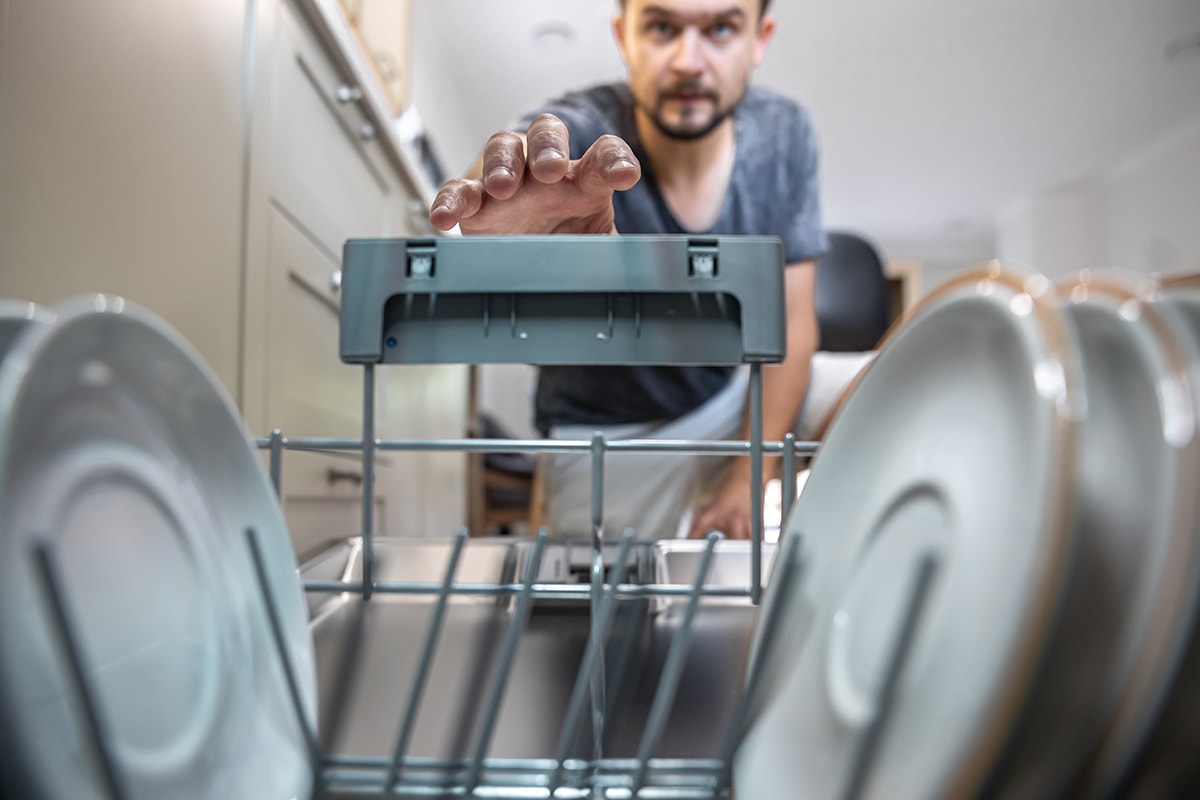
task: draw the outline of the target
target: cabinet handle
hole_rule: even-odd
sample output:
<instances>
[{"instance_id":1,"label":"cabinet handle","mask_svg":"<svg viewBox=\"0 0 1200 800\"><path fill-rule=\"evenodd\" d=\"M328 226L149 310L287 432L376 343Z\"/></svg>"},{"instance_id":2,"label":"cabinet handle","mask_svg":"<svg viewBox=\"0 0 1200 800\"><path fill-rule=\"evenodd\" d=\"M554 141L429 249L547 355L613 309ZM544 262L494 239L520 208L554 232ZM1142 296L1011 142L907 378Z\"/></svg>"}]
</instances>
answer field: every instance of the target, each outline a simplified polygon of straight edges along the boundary
<instances>
[{"instance_id":1,"label":"cabinet handle","mask_svg":"<svg viewBox=\"0 0 1200 800\"><path fill-rule=\"evenodd\" d=\"M364 141L369 141L374 139L376 135L376 128L372 123L367 122L362 124L359 130L359 136Z\"/></svg>"},{"instance_id":2,"label":"cabinet handle","mask_svg":"<svg viewBox=\"0 0 1200 800\"><path fill-rule=\"evenodd\" d=\"M329 279L330 291L335 294L339 292L342 284L342 270L337 270L332 272Z\"/></svg>"},{"instance_id":3,"label":"cabinet handle","mask_svg":"<svg viewBox=\"0 0 1200 800\"><path fill-rule=\"evenodd\" d=\"M363 481L363 477L361 473L348 470L339 470L331 466L327 471L326 476L328 485L331 486L343 481L348 482L356 486L361 486Z\"/></svg>"},{"instance_id":4,"label":"cabinet handle","mask_svg":"<svg viewBox=\"0 0 1200 800\"><path fill-rule=\"evenodd\" d=\"M348 85L342 85L337 88L335 95L338 102L345 103L357 102L363 99L363 93L360 87Z\"/></svg>"}]
</instances>

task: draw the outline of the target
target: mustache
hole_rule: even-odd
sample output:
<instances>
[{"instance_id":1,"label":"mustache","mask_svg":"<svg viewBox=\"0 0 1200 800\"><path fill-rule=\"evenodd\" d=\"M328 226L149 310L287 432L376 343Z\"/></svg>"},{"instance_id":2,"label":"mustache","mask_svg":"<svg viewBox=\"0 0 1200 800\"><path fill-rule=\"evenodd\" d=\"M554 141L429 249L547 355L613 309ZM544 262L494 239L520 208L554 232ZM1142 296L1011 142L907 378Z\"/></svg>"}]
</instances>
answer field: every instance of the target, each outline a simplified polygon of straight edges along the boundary
<instances>
[{"instance_id":1,"label":"mustache","mask_svg":"<svg viewBox=\"0 0 1200 800\"><path fill-rule=\"evenodd\" d=\"M659 94L660 98L664 98L682 96L697 96L706 98L714 102L718 101L718 94L715 90L703 86L696 82L689 81L677 83L662 90Z\"/></svg>"}]
</instances>

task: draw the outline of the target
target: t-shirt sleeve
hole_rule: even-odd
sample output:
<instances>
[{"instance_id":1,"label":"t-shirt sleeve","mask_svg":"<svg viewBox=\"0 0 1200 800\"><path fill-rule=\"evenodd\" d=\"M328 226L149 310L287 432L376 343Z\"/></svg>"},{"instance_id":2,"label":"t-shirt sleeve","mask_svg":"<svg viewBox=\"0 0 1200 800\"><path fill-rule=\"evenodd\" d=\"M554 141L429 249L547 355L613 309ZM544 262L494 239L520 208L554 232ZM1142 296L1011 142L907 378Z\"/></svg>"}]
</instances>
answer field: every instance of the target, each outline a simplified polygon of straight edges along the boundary
<instances>
[{"instance_id":1,"label":"t-shirt sleeve","mask_svg":"<svg viewBox=\"0 0 1200 800\"><path fill-rule=\"evenodd\" d=\"M788 164L789 182L793 199L792 210L784 239L785 259L788 264L816 259L828 250L828 242L822 219L820 196L818 142L809 116L803 108L797 107L798 121L794 128L794 139Z\"/></svg>"}]
</instances>

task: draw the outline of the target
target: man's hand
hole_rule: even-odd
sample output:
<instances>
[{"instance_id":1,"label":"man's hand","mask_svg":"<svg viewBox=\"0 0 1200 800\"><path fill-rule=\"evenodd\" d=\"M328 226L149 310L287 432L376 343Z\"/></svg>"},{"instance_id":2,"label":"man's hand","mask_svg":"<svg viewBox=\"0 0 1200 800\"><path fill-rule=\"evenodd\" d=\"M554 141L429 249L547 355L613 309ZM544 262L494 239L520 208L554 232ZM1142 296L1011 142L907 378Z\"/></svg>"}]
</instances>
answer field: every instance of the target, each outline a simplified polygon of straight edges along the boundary
<instances>
[{"instance_id":1,"label":"man's hand","mask_svg":"<svg viewBox=\"0 0 1200 800\"><path fill-rule=\"evenodd\" d=\"M763 441L778 441L792 428L808 387L811 363L818 339L818 333L814 307L815 267L814 262L800 262L785 268L785 296L787 316L787 354L783 364L767 366L763 372ZM751 500L751 467L749 458L739 457L734 460L722 486L707 507L699 510L689 535L693 538L702 538L712 529L719 530L732 539L750 538ZM739 437L747 441L750 437L749 407ZM777 458L764 459L764 479L774 471Z\"/></svg>"},{"instance_id":2,"label":"man's hand","mask_svg":"<svg viewBox=\"0 0 1200 800\"><path fill-rule=\"evenodd\" d=\"M728 539L749 539L751 535L751 515L750 482L748 472L735 467L728 478L708 505L696 514L688 538L705 538L711 530L721 531Z\"/></svg>"},{"instance_id":3,"label":"man's hand","mask_svg":"<svg viewBox=\"0 0 1200 800\"><path fill-rule=\"evenodd\" d=\"M602 136L577 160L571 162L567 128L558 118L545 113L533 120L524 136L512 131L498 132L489 139L472 177L449 180L436 196L430 214L431 224L444 231L458 224L466 235L533 234L562 233L597 234L616 233L612 203L612 191L630 189L641 177L641 166L626 141L614 136Z\"/></svg>"}]
</instances>

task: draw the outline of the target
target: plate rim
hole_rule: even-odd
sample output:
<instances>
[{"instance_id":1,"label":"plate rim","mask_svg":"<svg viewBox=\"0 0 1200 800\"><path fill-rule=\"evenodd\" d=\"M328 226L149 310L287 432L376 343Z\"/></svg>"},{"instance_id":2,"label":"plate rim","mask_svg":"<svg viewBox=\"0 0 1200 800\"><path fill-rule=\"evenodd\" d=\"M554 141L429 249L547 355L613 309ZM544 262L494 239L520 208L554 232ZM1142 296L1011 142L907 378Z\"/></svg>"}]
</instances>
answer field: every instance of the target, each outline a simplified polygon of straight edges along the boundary
<instances>
[{"instance_id":1,"label":"plate rim","mask_svg":"<svg viewBox=\"0 0 1200 800\"><path fill-rule=\"evenodd\" d=\"M1009 313L1037 329L1040 352L1030 363L1051 362L1062 378L1053 391L1036 392L1048 413L1050 440L1042 450L1052 483L1044 489L1044 508L1039 529L1045 548L1029 585L1026 618L1013 642L1006 669L985 707L981 725L973 731L972 742L955 768L948 771L940 790L949 796L968 796L986 784L1002 756L1012 731L1016 728L1025 697L1034 684L1061 600L1062 577L1069 568L1077 535L1071 522L1074 511L1078 445L1084 399L1082 371L1076 337L1052 283L1042 274L994 260L951 277L927 295L889 329L879 344L878 354L859 374L854 390L869 383L873 371L888 362L887 354L914 324L973 289L981 298L997 297L996 289L1021 298L1025 313L1019 316L1009 303ZM855 401L851 394L839 410L826 435L831 437ZM738 761L744 758L743 746L752 729L748 726L739 745ZM756 628L751 659L756 657L760 646ZM819 450L810 468L815 472L822 461ZM789 523L787 535L797 535ZM816 613L830 614L828 607ZM791 510L795 516L799 502ZM808 640L801 647L813 646Z\"/></svg>"},{"instance_id":2,"label":"plate rim","mask_svg":"<svg viewBox=\"0 0 1200 800\"><path fill-rule=\"evenodd\" d=\"M258 466L249 477L258 485L248 488L269 500L279 524L273 527L287 535L287 528L275 494L259 460L254 438L224 385L196 348L176 329L152 311L121 296L96 293L70 296L52 307L37 307L48 313L46 324L22 332L0 365L0 488L8 484L8 465L16 420L13 412L30 375L36 371L48 348L53 347L72 327L100 315L111 315L140 329L143 335L157 338L197 375L197 385L228 419L230 426L226 432L231 443L236 439L244 445L248 462ZM15 697L11 670L0 657L0 734L0 744L13 754L5 780L25 791L42 792L54 785L36 765L44 760L30 757L30 746L15 723L14 714L6 710L22 705ZM297 608L279 609L290 660L298 647L307 655L308 666L316 664L300 578L289 538L286 551L292 554L291 562L275 569L296 576L294 598L286 598L273 591L275 604L297 602ZM297 725L282 670L275 664L278 658L274 640L263 645L270 654L254 672L276 686L289 711L289 724ZM317 682L305 669L298 681L309 727L316 724ZM294 773L297 781L311 781L312 767L298 748ZM88 772L81 772L81 786L89 785ZM249 590L256 599L262 593L256 586ZM74 701L71 716L80 727ZM197 481L204 482L199 470L191 472ZM85 744L85 762L93 759ZM288 625L293 618L298 624Z\"/></svg>"}]
</instances>

